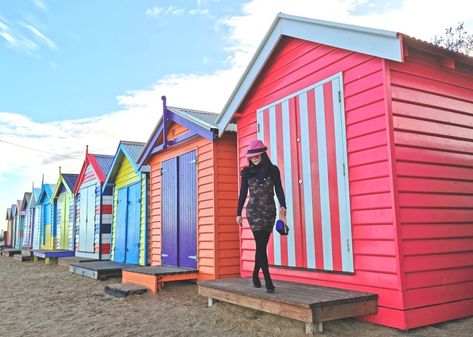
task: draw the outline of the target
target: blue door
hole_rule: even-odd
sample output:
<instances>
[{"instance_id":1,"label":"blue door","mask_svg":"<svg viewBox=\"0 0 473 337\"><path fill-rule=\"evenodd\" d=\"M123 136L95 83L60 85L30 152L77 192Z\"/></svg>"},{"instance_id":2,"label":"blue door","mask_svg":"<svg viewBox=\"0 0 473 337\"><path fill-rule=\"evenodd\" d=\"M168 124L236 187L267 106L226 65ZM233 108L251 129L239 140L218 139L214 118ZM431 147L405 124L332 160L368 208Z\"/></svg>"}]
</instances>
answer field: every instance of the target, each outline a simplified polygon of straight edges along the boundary
<instances>
[{"instance_id":1,"label":"blue door","mask_svg":"<svg viewBox=\"0 0 473 337\"><path fill-rule=\"evenodd\" d=\"M196 156L195 151L190 152L163 162L162 167L162 250L162 260L164 265L168 265L192 268L197 268L197 240L196 233L197 221Z\"/></svg>"},{"instance_id":2,"label":"blue door","mask_svg":"<svg viewBox=\"0 0 473 337\"><path fill-rule=\"evenodd\" d=\"M136 183L128 186L127 219L126 251L126 255L125 262L132 264L139 264L140 242L141 206L141 183Z\"/></svg>"},{"instance_id":3,"label":"blue door","mask_svg":"<svg viewBox=\"0 0 473 337\"><path fill-rule=\"evenodd\" d=\"M194 151L178 156L178 169L179 173L178 184L178 197L179 201L178 208L179 256L179 266L184 267L193 268L197 268L197 239L196 235L197 215L197 192L196 185L197 181L196 174L196 153Z\"/></svg>"},{"instance_id":4,"label":"blue door","mask_svg":"<svg viewBox=\"0 0 473 337\"><path fill-rule=\"evenodd\" d=\"M177 214L177 158L172 158L162 163L162 178L161 176L162 191L162 264L176 266L178 265L178 248L177 241L178 237Z\"/></svg>"},{"instance_id":5,"label":"blue door","mask_svg":"<svg viewBox=\"0 0 473 337\"><path fill-rule=\"evenodd\" d=\"M117 197L116 221L115 232L114 257L114 261L119 262L125 262L126 236L126 230L127 208L127 188L125 187L118 190Z\"/></svg>"}]
</instances>

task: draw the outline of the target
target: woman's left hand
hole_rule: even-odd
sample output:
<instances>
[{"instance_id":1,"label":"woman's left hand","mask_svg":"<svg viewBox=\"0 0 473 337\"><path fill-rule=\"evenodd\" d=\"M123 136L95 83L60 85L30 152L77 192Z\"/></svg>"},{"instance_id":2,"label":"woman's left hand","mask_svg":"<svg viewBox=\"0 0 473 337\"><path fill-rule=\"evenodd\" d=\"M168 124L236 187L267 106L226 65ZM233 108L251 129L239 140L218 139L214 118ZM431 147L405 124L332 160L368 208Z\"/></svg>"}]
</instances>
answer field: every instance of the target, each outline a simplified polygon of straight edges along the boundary
<instances>
[{"instance_id":1,"label":"woman's left hand","mask_svg":"<svg viewBox=\"0 0 473 337\"><path fill-rule=\"evenodd\" d=\"M280 207L279 212L279 218L284 218L285 220L286 216L286 213L287 211L285 207Z\"/></svg>"}]
</instances>

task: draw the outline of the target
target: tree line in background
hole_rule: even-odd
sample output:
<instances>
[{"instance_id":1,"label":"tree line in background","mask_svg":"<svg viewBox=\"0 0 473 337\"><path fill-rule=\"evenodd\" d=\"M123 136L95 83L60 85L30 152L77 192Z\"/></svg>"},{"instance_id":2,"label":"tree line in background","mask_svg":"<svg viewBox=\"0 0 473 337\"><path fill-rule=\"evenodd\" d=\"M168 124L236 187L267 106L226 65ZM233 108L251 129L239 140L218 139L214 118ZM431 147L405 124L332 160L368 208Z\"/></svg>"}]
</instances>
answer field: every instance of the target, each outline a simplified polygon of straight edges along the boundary
<instances>
[{"instance_id":1,"label":"tree line in background","mask_svg":"<svg viewBox=\"0 0 473 337\"><path fill-rule=\"evenodd\" d=\"M444 35L436 35L433 40L433 44L437 45L444 48L470 56L473 56L473 34L467 32L464 26L464 22L460 22L456 27L449 27L445 29Z\"/></svg>"}]
</instances>

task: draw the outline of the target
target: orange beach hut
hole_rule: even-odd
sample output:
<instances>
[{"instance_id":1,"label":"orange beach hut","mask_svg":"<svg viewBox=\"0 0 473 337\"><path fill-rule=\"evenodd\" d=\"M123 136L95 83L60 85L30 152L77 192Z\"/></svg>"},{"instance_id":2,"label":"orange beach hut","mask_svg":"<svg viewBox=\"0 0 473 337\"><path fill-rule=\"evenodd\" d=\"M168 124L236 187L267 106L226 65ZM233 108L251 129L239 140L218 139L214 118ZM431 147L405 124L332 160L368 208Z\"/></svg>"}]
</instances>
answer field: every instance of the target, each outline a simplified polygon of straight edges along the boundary
<instances>
[{"instance_id":1,"label":"orange beach hut","mask_svg":"<svg viewBox=\"0 0 473 337\"><path fill-rule=\"evenodd\" d=\"M236 136L234 125L229 125L228 130L220 139L217 135L217 128L215 122L218 114L167 106L163 96L163 115L149 139L138 161L139 166L150 165L149 240L148 261L152 267L143 267L123 272L123 282L149 286L154 293L160 287L157 280L160 269L154 266L170 267L181 275L183 270L189 271L191 276L186 277L201 280L240 276L239 239L239 231L235 221L237 198L237 169Z\"/></svg>"}]
</instances>

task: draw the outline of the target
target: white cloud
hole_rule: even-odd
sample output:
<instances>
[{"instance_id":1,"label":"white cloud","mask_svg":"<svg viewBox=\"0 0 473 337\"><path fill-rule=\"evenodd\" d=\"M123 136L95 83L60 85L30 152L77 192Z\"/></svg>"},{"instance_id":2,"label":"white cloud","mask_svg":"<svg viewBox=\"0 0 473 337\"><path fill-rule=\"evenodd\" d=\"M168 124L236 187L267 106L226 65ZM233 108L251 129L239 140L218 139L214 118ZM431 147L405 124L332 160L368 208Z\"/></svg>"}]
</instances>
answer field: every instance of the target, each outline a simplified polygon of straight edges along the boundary
<instances>
[{"instance_id":1,"label":"white cloud","mask_svg":"<svg viewBox=\"0 0 473 337\"><path fill-rule=\"evenodd\" d=\"M36 27L30 24L24 23L22 23L23 26L31 32L38 41L42 42L47 45L50 49L57 49L57 47L56 43L46 36Z\"/></svg>"},{"instance_id":2,"label":"white cloud","mask_svg":"<svg viewBox=\"0 0 473 337\"><path fill-rule=\"evenodd\" d=\"M4 19L0 18L0 37L2 37L7 44L8 47L33 55L38 52L40 45L44 45L51 49L57 49L56 43L41 32L39 28L30 23L20 22L13 25Z\"/></svg>"},{"instance_id":3,"label":"white cloud","mask_svg":"<svg viewBox=\"0 0 473 337\"><path fill-rule=\"evenodd\" d=\"M160 117L162 110L161 96L166 95L168 105L220 112L260 42L278 12L397 31L427 40L442 32L445 27L464 20L466 29L473 31L473 18L469 0L450 0L447 7L441 2L421 0L407 0L383 13L354 16L353 12L360 5L370 5L364 0L339 0L335 1L303 0L255 0L245 5L243 15L223 18L218 23L230 32L224 39L230 54L226 63L228 68L204 75L190 74L170 74L158 80L152 88L127 92L117 98L123 109L119 111L92 118L48 123L38 123L18 114L0 113L0 139L34 148L44 149L50 152L78 157L79 160L70 160L20 148L0 142L0 152L2 156L0 163L0 203L1 207L22 196L23 191L29 190L33 179L38 183L44 171L47 182L56 182L59 164L63 171L78 172L81 166L86 143L92 153L114 154L120 139L146 141ZM171 6L166 8L154 7L146 11L146 15L151 16L183 14L178 8ZM17 37L8 30L8 25L0 20L0 34L5 40ZM4 179L7 173L13 172L18 176L18 181L6 189ZM198 1L198 8L202 8L202 2Z\"/></svg>"},{"instance_id":4,"label":"white cloud","mask_svg":"<svg viewBox=\"0 0 473 337\"><path fill-rule=\"evenodd\" d=\"M47 8L45 3L43 2L45 1L39 0L33 0L34 5L39 9L45 12L47 12Z\"/></svg>"},{"instance_id":5,"label":"white cloud","mask_svg":"<svg viewBox=\"0 0 473 337\"><path fill-rule=\"evenodd\" d=\"M198 15L209 15L209 10L201 7L203 6L198 3L198 8L191 9L186 11L185 9L176 7L171 5L167 7L157 7L157 6L150 8L145 11L145 15L150 17L169 16L179 16L187 13L187 14L195 16Z\"/></svg>"},{"instance_id":6,"label":"white cloud","mask_svg":"<svg viewBox=\"0 0 473 337\"><path fill-rule=\"evenodd\" d=\"M17 45L17 41L13 35L9 26L7 23L0 20L0 36L4 38L4 39L8 44L12 46L16 46Z\"/></svg>"},{"instance_id":7,"label":"white cloud","mask_svg":"<svg viewBox=\"0 0 473 337\"><path fill-rule=\"evenodd\" d=\"M164 12L165 8L161 7L153 7L151 8L146 10L145 15L150 16L158 16L162 13Z\"/></svg>"},{"instance_id":8,"label":"white cloud","mask_svg":"<svg viewBox=\"0 0 473 337\"><path fill-rule=\"evenodd\" d=\"M185 10L171 5L172 6L166 7L168 8L160 7L153 7L149 9L146 10L145 15L152 17L157 17L161 15L168 16L168 15L173 16L177 16L181 15L185 13Z\"/></svg>"},{"instance_id":9,"label":"white cloud","mask_svg":"<svg viewBox=\"0 0 473 337\"><path fill-rule=\"evenodd\" d=\"M205 15L209 14L209 10L207 9L192 9L187 12L191 15Z\"/></svg>"}]
</instances>

